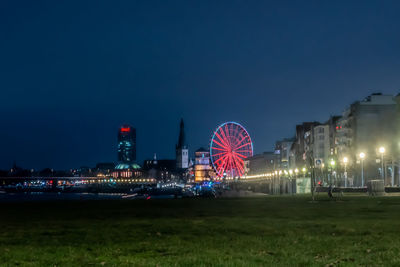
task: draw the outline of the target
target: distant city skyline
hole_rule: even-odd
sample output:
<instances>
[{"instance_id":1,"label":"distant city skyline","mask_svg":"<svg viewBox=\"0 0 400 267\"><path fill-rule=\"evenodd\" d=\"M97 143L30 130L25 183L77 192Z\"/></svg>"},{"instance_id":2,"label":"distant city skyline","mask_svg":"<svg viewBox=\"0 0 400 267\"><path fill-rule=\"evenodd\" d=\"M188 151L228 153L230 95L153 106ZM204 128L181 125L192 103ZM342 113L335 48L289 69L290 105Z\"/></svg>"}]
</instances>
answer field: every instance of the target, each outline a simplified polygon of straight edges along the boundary
<instances>
[{"instance_id":1,"label":"distant city skyline","mask_svg":"<svg viewBox=\"0 0 400 267\"><path fill-rule=\"evenodd\" d=\"M113 141L116 141L110 146L114 149L109 157L106 157L110 160L99 160L94 162L92 159L88 159L92 163L86 164L78 164L79 166L60 167L57 169L65 169L78 168L84 166L94 167L97 163L114 162L116 163L120 161L116 155L118 151L118 138L115 138L115 131ZM318 120L318 119L300 121L291 127L291 131L288 135L279 137L275 140L272 141L271 146L267 147L263 149L255 149L256 153L260 153L268 151L273 151L274 149L275 142L285 138L291 138L295 136L295 129L296 125L305 121L317 121L323 123L329 119L329 116L338 115L342 114L339 112L336 114L329 115L326 117ZM152 156L146 157L140 157L135 161L141 164L144 161L150 159L156 154L159 159L175 159L176 155L170 152L168 153L161 153L157 151L153 153L152 152ZM209 142L213 133L215 129L210 131L210 139L205 145L201 146L194 147L189 144L189 159L194 160L194 155L196 150L202 147L208 148ZM34 166L25 166L21 164L18 160L14 159L10 159L11 165L15 163L20 167L27 168L35 168ZM117 132L120 132L122 127L131 127L132 125L125 123L117 127ZM40 167L36 168L39 169L48 167L53 168L58 168L50 165ZM5 165L0 168L6 169L11 167ZM359 99L352 102L360 101L364 99L365 97ZM175 140L179 137L179 133L177 133ZM146 155L149 154L148 151L144 151ZM180 127L177 126L178 132L180 131ZM351 103L348 104L343 107L348 107ZM146 144L141 144L143 148ZM180 122L182 120L176 120ZM106 143L110 143L109 141ZM138 145L137 143L134 145ZM105 129L106 127L102 128ZM187 129L184 130L187 131ZM254 139L253 142L254 145ZM176 141L175 144L176 147Z\"/></svg>"},{"instance_id":2,"label":"distant city skyline","mask_svg":"<svg viewBox=\"0 0 400 267\"><path fill-rule=\"evenodd\" d=\"M232 1L228 3L209 1L194 3L186 1L160 2L155 5L150 2L104 2L94 1L83 4L79 1L57 2L22 2L5 1L0 10L0 32L3 40L0 44L0 126L0 169L9 169L15 160L20 167L40 169L47 167L65 169L92 166L99 162L117 162L117 142L116 133L121 125L128 124L137 129L137 162L152 158L155 152L160 159L174 159L181 117L185 122L185 130L190 156L200 147L207 147L214 130L223 122L236 121L245 126L253 141L255 154L272 150L275 142L281 138L294 136L294 125L307 121L326 121L330 115L340 115L346 106L375 92L395 95L400 92L400 36L398 32L400 22L398 1L365 1L361 7L359 1L282 3Z\"/></svg>"}]
</instances>

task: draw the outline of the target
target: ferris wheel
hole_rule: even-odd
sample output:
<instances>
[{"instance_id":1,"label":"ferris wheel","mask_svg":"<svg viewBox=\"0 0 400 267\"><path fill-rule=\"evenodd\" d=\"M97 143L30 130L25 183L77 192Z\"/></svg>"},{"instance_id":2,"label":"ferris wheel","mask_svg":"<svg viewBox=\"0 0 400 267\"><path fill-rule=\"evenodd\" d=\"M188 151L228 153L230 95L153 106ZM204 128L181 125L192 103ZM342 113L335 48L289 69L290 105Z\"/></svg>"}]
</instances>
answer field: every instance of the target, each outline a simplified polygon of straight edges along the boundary
<instances>
[{"instance_id":1,"label":"ferris wheel","mask_svg":"<svg viewBox=\"0 0 400 267\"><path fill-rule=\"evenodd\" d=\"M248 133L244 127L238 123L234 122L227 122L222 124L214 131L210 145L210 158L215 171L218 177L230 176L231 177L244 176L244 159L253 156L253 147L251 139Z\"/></svg>"}]
</instances>

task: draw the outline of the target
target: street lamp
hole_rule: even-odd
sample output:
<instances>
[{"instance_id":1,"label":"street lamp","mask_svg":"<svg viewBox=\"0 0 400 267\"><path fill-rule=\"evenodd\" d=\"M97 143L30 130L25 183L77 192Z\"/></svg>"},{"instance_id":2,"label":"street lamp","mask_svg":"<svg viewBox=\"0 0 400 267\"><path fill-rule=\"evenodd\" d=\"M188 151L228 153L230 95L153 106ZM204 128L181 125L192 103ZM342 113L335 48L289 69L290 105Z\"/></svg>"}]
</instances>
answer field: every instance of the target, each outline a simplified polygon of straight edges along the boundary
<instances>
[{"instance_id":1,"label":"street lamp","mask_svg":"<svg viewBox=\"0 0 400 267\"><path fill-rule=\"evenodd\" d=\"M348 158L346 157L343 158L344 168L345 183L345 187L347 187L347 171L346 167L347 169Z\"/></svg>"},{"instance_id":2,"label":"street lamp","mask_svg":"<svg viewBox=\"0 0 400 267\"><path fill-rule=\"evenodd\" d=\"M379 150L380 155L381 153L381 175L383 180L384 186L385 184L385 177L386 179L385 174L384 162L384 158L385 148L384 147L380 147Z\"/></svg>"},{"instance_id":3,"label":"street lamp","mask_svg":"<svg viewBox=\"0 0 400 267\"><path fill-rule=\"evenodd\" d=\"M336 177L334 169L336 163L335 162L332 158L330 162L331 170L331 179L330 183L332 184L332 180L333 176L335 180L334 182L336 185Z\"/></svg>"},{"instance_id":4,"label":"street lamp","mask_svg":"<svg viewBox=\"0 0 400 267\"><path fill-rule=\"evenodd\" d=\"M362 151L359 155L359 156L361 160L361 171L362 187L364 187L364 175L363 162L365 157L365 153L363 152Z\"/></svg>"}]
</instances>

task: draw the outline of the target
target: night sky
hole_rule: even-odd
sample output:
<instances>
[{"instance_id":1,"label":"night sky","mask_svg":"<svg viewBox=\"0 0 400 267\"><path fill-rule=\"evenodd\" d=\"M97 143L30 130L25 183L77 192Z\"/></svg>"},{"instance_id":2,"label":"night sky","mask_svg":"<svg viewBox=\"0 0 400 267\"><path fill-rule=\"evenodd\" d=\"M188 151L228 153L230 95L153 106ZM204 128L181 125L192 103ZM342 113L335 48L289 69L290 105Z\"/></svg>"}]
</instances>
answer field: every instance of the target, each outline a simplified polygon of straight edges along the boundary
<instances>
[{"instance_id":1,"label":"night sky","mask_svg":"<svg viewBox=\"0 0 400 267\"><path fill-rule=\"evenodd\" d=\"M187 139L191 153L201 146L207 147L213 130L224 121L237 121L246 127L252 138L256 153L272 150L275 140L294 135L295 125L304 121L326 121L330 115L340 114L347 105L374 92L397 94L400 88L400 1L204 1L29 1L1 0L0 6L0 168L10 168L15 159L20 167L68 169L83 166L93 166L98 162L116 161L116 141L118 127L126 122L137 128L138 154L139 163L157 153L158 158L174 158L181 116L185 121Z\"/></svg>"}]
</instances>

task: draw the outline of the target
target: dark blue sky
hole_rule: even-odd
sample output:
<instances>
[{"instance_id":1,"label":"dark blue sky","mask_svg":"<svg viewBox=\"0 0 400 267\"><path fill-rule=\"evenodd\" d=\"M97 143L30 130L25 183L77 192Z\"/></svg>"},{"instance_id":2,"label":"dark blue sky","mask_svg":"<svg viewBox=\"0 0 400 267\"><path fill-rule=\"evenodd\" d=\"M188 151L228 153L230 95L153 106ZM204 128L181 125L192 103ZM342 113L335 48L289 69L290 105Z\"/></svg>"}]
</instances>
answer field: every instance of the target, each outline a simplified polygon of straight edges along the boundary
<instances>
[{"instance_id":1,"label":"dark blue sky","mask_svg":"<svg viewBox=\"0 0 400 267\"><path fill-rule=\"evenodd\" d=\"M185 121L189 145L192 152L200 146L207 146L213 130L221 123L227 121L238 121L246 127L252 137L256 153L271 150L276 139L293 136L295 124L312 120L326 120L332 114L340 114L346 105L376 91L391 94L399 93L400 86L400 1L164 1L28 1L2 0L0 6L0 168L9 168L14 160L24 168L69 168L116 160L116 140L118 126L126 122L137 128L138 156L140 161L157 153L160 158L173 158L181 116Z\"/></svg>"}]
</instances>

